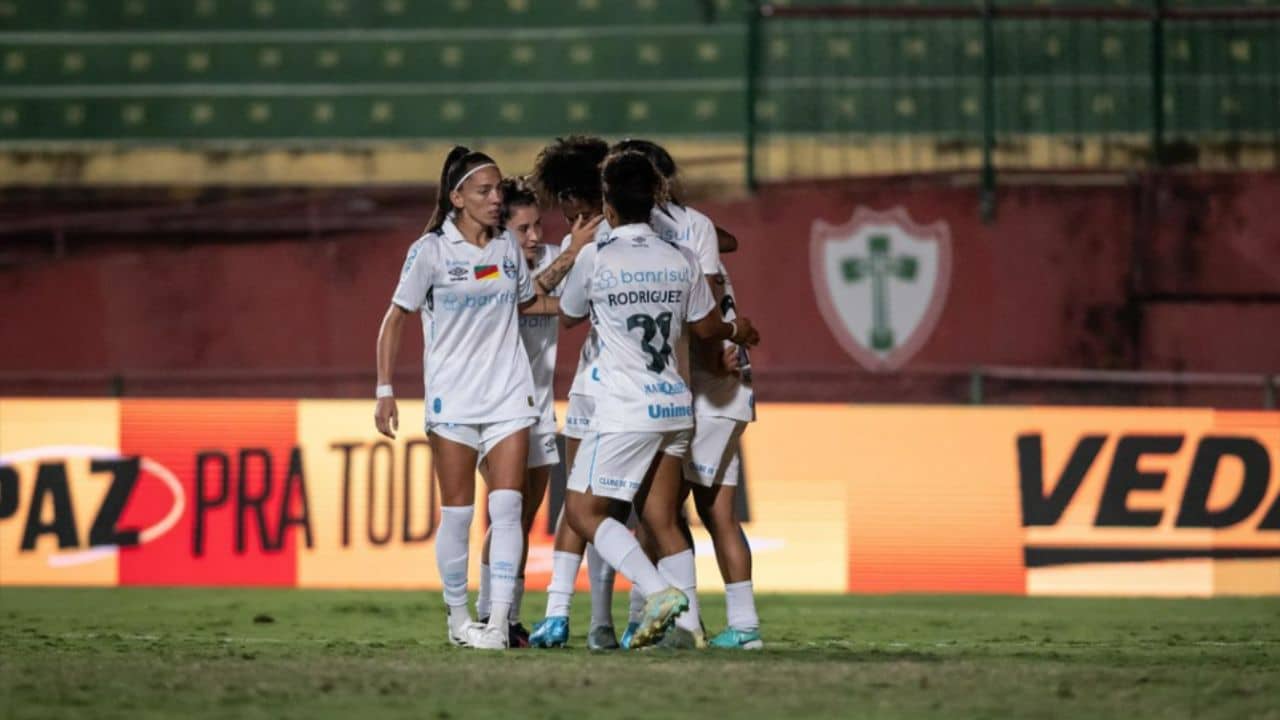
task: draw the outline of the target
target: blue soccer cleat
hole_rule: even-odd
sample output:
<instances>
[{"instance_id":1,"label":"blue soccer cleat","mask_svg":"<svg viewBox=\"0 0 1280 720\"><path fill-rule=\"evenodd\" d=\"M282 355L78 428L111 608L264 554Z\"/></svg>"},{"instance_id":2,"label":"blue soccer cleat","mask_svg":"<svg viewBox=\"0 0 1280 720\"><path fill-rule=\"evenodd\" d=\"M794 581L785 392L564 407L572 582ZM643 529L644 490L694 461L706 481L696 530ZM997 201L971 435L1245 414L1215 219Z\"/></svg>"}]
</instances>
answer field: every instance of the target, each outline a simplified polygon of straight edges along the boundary
<instances>
[{"instance_id":1,"label":"blue soccer cleat","mask_svg":"<svg viewBox=\"0 0 1280 720\"><path fill-rule=\"evenodd\" d=\"M536 623L532 632L529 637L529 646L535 648L558 648L566 646L569 636L569 618L565 616L552 616Z\"/></svg>"},{"instance_id":2,"label":"blue soccer cleat","mask_svg":"<svg viewBox=\"0 0 1280 720\"><path fill-rule=\"evenodd\" d=\"M724 649L738 649L757 650L763 648L763 643L758 630L740 630L730 627L713 638L709 642L710 647Z\"/></svg>"},{"instance_id":3,"label":"blue soccer cleat","mask_svg":"<svg viewBox=\"0 0 1280 720\"><path fill-rule=\"evenodd\" d=\"M631 641L634 636L635 632L639 627L639 622L629 622L621 639L620 644L623 649L630 649Z\"/></svg>"}]
</instances>

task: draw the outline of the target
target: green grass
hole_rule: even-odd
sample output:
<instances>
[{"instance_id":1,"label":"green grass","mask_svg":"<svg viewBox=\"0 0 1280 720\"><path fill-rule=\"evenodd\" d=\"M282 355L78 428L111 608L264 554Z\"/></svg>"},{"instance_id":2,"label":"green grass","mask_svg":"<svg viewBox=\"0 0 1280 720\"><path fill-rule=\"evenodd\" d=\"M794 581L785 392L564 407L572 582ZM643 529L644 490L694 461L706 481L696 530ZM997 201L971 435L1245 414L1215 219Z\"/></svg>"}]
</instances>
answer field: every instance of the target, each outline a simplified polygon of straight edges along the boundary
<instances>
[{"instance_id":1,"label":"green grass","mask_svg":"<svg viewBox=\"0 0 1280 720\"><path fill-rule=\"evenodd\" d=\"M445 642L439 593L160 589L6 589L0 590L0 717L53 717L420 718L507 717L532 718L811 717L1280 718L1280 601L1273 599L1161 600L1032 599L941 596L766 596L759 599L767 647L764 652L654 652L592 654L582 649L587 617L575 615L573 650L490 653L452 649ZM716 630L724 621L723 599L707 597L707 625ZM526 599L526 617L542 610L540 594Z\"/></svg>"}]
</instances>

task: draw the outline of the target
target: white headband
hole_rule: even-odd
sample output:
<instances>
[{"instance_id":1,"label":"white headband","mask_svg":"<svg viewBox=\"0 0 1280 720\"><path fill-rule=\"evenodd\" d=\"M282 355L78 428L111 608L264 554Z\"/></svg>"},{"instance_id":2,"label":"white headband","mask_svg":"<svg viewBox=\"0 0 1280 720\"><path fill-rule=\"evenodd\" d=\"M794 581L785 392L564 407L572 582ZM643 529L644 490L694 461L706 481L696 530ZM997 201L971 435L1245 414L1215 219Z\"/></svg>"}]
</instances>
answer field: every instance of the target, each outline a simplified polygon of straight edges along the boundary
<instances>
[{"instance_id":1,"label":"white headband","mask_svg":"<svg viewBox=\"0 0 1280 720\"><path fill-rule=\"evenodd\" d=\"M473 168L464 174L457 182L452 189L452 191L457 191L470 176L483 169L492 167L496 167L496 163L484 163Z\"/></svg>"}]
</instances>

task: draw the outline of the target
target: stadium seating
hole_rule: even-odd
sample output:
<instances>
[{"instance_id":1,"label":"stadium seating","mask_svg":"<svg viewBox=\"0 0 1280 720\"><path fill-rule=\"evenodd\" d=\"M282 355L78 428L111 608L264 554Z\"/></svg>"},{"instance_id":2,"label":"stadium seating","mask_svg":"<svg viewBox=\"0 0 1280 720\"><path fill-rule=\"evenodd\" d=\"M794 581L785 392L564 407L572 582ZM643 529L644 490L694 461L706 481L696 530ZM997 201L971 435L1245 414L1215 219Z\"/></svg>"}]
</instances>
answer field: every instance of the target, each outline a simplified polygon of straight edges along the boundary
<instances>
[{"instance_id":1,"label":"stadium seating","mask_svg":"<svg viewBox=\"0 0 1280 720\"><path fill-rule=\"evenodd\" d=\"M0 0L0 143L101 140L180 144L195 141L254 141L538 137L575 131L716 138L739 135L745 127L746 24L738 0ZM762 82L756 112L764 133L977 134L981 129L982 32L978 20L821 20L768 21L763 29ZM1015 134L1144 133L1150 128L1150 31L1144 20L1064 20L1002 21L997 32L997 130ZM1170 21L1166 33L1166 123L1171 135L1275 133L1280 80L1280 33L1277 22ZM1134 7L1142 0L1055 0L1059 6ZM1171 5L1210 7L1232 3L1198 0Z\"/></svg>"}]
</instances>

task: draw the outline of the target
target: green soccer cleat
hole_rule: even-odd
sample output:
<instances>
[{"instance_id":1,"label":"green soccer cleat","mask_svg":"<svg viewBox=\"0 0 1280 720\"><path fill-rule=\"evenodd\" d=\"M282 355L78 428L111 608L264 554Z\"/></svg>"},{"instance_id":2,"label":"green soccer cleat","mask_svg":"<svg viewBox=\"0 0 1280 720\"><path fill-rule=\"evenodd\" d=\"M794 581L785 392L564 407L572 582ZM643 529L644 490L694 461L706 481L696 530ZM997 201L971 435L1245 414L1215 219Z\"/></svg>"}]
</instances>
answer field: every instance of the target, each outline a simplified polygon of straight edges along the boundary
<instances>
[{"instance_id":1,"label":"green soccer cleat","mask_svg":"<svg viewBox=\"0 0 1280 720\"><path fill-rule=\"evenodd\" d=\"M740 630L730 627L725 630L710 640L709 644L711 648L758 650L763 648L763 643L758 630Z\"/></svg>"},{"instance_id":2,"label":"green soccer cleat","mask_svg":"<svg viewBox=\"0 0 1280 720\"><path fill-rule=\"evenodd\" d=\"M620 641L621 647L624 649L630 649L632 640L636 631L639 627L639 622L629 622Z\"/></svg>"},{"instance_id":3,"label":"green soccer cleat","mask_svg":"<svg viewBox=\"0 0 1280 720\"><path fill-rule=\"evenodd\" d=\"M611 625L598 625L591 628L587 637L587 643L588 649L602 651L619 649L619 644L614 627Z\"/></svg>"},{"instance_id":4,"label":"green soccer cleat","mask_svg":"<svg viewBox=\"0 0 1280 720\"><path fill-rule=\"evenodd\" d=\"M688 609L689 601L686 595L675 587L669 587L648 597L645 604L644 613L639 625L630 642L630 649L640 648L656 643L671 626L676 618Z\"/></svg>"}]
</instances>

